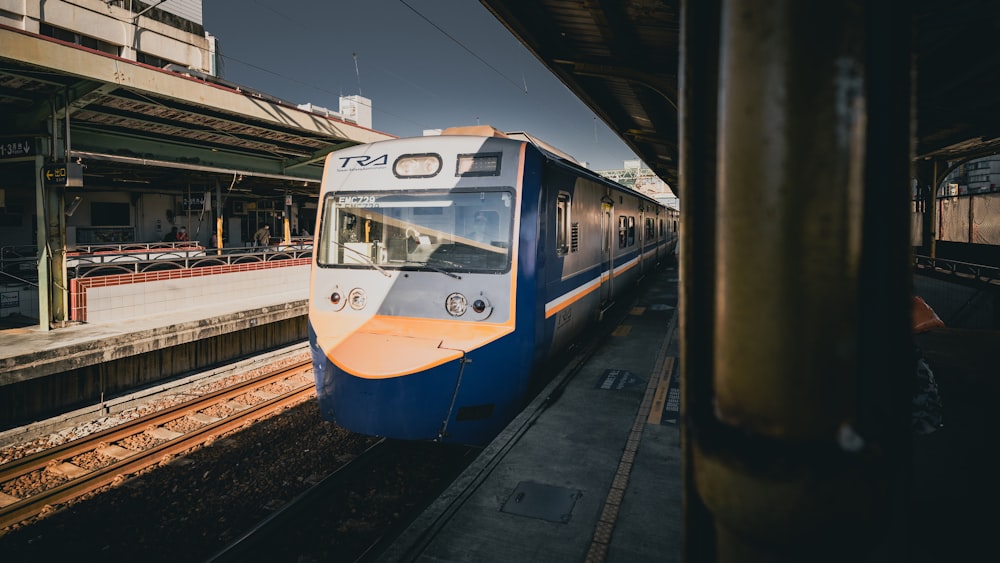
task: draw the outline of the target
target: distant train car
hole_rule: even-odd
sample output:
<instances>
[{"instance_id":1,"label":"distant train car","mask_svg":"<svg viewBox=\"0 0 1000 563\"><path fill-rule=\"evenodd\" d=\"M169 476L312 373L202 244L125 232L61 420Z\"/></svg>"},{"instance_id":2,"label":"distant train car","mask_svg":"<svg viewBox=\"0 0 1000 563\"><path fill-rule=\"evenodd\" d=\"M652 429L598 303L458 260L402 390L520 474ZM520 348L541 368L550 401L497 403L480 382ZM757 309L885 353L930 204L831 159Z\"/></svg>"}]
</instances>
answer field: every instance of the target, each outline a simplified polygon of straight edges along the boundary
<instances>
[{"instance_id":1,"label":"distant train car","mask_svg":"<svg viewBox=\"0 0 1000 563\"><path fill-rule=\"evenodd\" d=\"M639 193L602 178L528 136L502 133L483 127L446 130L444 135L384 141L337 151L327 157L320 197L309 311L309 335L321 416L351 431L399 439L486 444L522 409L537 366L568 345L648 270L673 257L677 241L678 213Z\"/></svg>"}]
</instances>

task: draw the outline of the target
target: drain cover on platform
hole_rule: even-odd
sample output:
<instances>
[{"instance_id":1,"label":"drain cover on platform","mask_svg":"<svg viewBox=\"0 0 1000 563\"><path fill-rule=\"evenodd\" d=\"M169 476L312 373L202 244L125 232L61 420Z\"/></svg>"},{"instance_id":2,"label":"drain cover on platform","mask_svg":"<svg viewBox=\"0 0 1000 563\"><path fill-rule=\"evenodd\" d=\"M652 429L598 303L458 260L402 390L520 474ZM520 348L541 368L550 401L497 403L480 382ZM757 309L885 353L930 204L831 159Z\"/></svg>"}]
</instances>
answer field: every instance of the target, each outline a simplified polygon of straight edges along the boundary
<instances>
[{"instance_id":1,"label":"drain cover on platform","mask_svg":"<svg viewBox=\"0 0 1000 563\"><path fill-rule=\"evenodd\" d=\"M582 492L578 490L530 482L521 482L504 504L501 511L513 514L535 518L560 523L569 522L576 500L582 497Z\"/></svg>"}]
</instances>

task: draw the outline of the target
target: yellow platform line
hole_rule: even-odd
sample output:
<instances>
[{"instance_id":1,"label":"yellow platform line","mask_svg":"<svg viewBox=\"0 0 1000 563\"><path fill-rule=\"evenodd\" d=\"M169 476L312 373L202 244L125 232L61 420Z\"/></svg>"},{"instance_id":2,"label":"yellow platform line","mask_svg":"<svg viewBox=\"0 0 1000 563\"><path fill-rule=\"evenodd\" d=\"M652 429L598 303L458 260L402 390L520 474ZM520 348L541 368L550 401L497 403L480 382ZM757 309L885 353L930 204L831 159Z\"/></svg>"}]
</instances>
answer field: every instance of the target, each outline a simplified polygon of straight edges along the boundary
<instances>
[{"instance_id":1,"label":"yellow platform line","mask_svg":"<svg viewBox=\"0 0 1000 563\"><path fill-rule=\"evenodd\" d=\"M612 332L612 335L618 337L627 336L631 331L632 325L618 325Z\"/></svg>"},{"instance_id":2,"label":"yellow platform line","mask_svg":"<svg viewBox=\"0 0 1000 563\"><path fill-rule=\"evenodd\" d=\"M642 434L654 403L654 389L658 391L662 379L669 379L675 358L666 356L666 351L672 340L677 321L676 313L671 319L648 382L644 396L635 418L621 458L593 536L592 541L585 559L585 563L603 563L607 557L614 529L640 443Z\"/></svg>"},{"instance_id":3,"label":"yellow platform line","mask_svg":"<svg viewBox=\"0 0 1000 563\"><path fill-rule=\"evenodd\" d=\"M674 363L676 358L672 356L666 358L659 383L654 394L652 406L647 421L650 424L660 424L667 398L672 378Z\"/></svg>"}]
</instances>

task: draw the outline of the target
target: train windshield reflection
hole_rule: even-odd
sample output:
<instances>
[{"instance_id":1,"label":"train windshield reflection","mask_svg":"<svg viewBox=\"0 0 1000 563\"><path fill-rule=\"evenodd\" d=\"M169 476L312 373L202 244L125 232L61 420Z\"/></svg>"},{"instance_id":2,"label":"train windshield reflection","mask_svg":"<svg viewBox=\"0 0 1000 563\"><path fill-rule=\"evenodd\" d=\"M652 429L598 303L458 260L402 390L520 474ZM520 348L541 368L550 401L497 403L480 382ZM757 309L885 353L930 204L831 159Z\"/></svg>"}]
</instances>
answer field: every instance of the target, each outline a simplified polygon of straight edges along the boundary
<instances>
[{"instance_id":1,"label":"train windshield reflection","mask_svg":"<svg viewBox=\"0 0 1000 563\"><path fill-rule=\"evenodd\" d=\"M454 271L506 271L509 267L514 208L512 191L503 189L451 192L358 192L329 194L324 201L323 218L318 236L317 261L322 266L336 266L423 269Z\"/></svg>"}]
</instances>

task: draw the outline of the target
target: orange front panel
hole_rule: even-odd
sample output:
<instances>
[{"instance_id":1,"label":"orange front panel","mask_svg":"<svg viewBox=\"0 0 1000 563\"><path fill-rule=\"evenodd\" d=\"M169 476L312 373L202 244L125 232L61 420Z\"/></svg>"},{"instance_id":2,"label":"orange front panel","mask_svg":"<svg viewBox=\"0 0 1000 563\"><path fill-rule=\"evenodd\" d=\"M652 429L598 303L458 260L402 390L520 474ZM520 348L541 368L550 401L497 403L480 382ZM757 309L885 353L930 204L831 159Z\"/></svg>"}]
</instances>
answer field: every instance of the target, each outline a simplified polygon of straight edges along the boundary
<instances>
[{"instance_id":1,"label":"orange front panel","mask_svg":"<svg viewBox=\"0 0 1000 563\"><path fill-rule=\"evenodd\" d=\"M440 348L438 339L419 338L360 332L355 332L336 347L328 356L341 370L359 377L376 379L400 376L430 368L462 357L462 351Z\"/></svg>"},{"instance_id":2,"label":"orange front panel","mask_svg":"<svg viewBox=\"0 0 1000 563\"><path fill-rule=\"evenodd\" d=\"M459 358L466 352L473 350L512 332L513 326L454 321L377 316L369 320L332 348L327 355L340 369L359 377L375 379L400 376L422 371Z\"/></svg>"}]
</instances>

